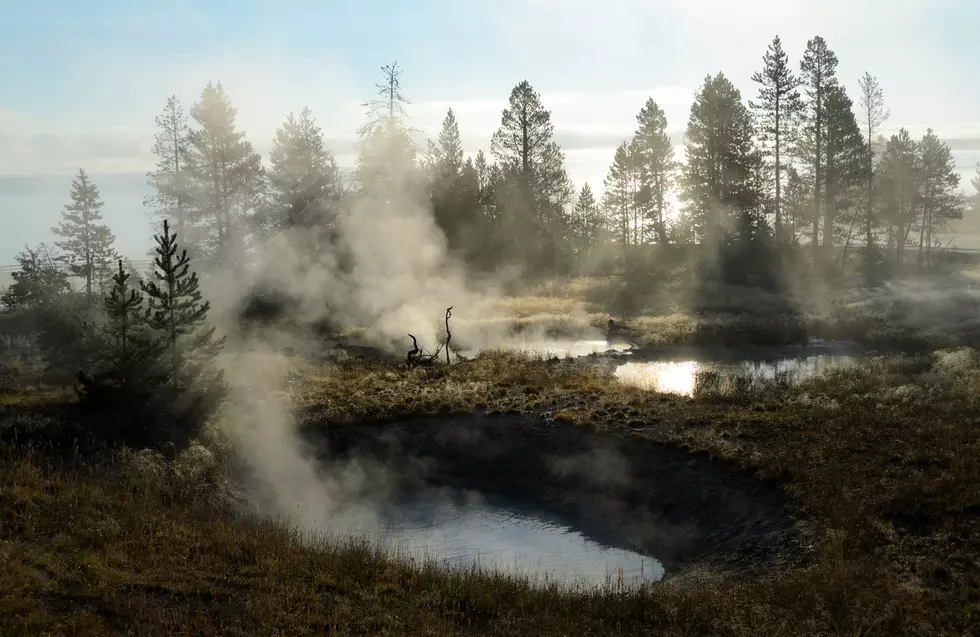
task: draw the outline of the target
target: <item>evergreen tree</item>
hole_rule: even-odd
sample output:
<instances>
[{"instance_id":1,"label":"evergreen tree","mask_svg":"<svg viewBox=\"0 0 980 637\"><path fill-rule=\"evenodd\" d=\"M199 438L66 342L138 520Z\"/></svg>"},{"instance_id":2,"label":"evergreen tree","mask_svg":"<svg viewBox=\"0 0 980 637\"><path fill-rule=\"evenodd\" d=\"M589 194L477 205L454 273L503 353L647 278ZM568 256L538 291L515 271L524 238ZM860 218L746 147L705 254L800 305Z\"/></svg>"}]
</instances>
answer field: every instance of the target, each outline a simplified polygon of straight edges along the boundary
<instances>
[{"instance_id":1,"label":"evergreen tree","mask_svg":"<svg viewBox=\"0 0 980 637\"><path fill-rule=\"evenodd\" d=\"M304 108L298 117L290 113L277 131L269 159L270 167L266 174L268 200L263 216L263 225L273 232L287 232L295 229L310 238L310 249L316 251L328 240L336 222L341 194L339 172L332 153L325 148L322 132L308 108Z\"/></svg>"},{"instance_id":2,"label":"evergreen tree","mask_svg":"<svg viewBox=\"0 0 980 637\"><path fill-rule=\"evenodd\" d=\"M667 220L669 209L669 197L673 190L677 165L674 159L674 149L667 131L667 121L664 113L653 99L649 99L637 116L638 128L634 137L634 147L642 195L641 199L646 209L643 219L652 227L657 243L664 245L668 244Z\"/></svg>"},{"instance_id":3,"label":"evergreen tree","mask_svg":"<svg viewBox=\"0 0 980 637\"><path fill-rule=\"evenodd\" d=\"M932 266L932 250L936 232L945 229L950 220L962 218L965 201L959 190L960 176L956 171L956 162L948 145L941 141L930 127L919 144L918 179L921 207L919 227L918 259L919 265L927 268Z\"/></svg>"},{"instance_id":4,"label":"evergreen tree","mask_svg":"<svg viewBox=\"0 0 980 637\"><path fill-rule=\"evenodd\" d=\"M356 173L356 178L361 194L370 196L379 204L401 206L405 199L422 201L422 182L418 160L418 147L415 140L415 131L409 127L405 106L411 102L401 93L401 70L396 63L382 67L385 81L375 86L378 90L378 98L363 104L367 109L367 122L359 128L360 143Z\"/></svg>"},{"instance_id":5,"label":"evergreen tree","mask_svg":"<svg viewBox=\"0 0 980 637\"><path fill-rule=\"evenodd\" d=\"M475 250L473 243L478 237L476 232L480 214L479 205L479 180L476 169L471 161L464 162L458 124L453 112L450 108L445 118L434 153L432 171L432 203L435 220L445 234L450 250L455 251L464 250L471 255Z\"/></svg>"},{"instance_id":6,"label":"evergreen tree","mask_svg":"<svg viewBox=\"0 0 980 637\"><path fill-rule=\"evenodd\" d=\"M367 122L360 128L359 133L362 137L367 135L377 128L385 128L394 120L407 120L407 115L404 107L412 102L403 95L401 87L401 76L403 72L396 60L394 63L380 67L384 77L384 82L374 85L377 90L377 97L373 100L367 102L361 105L367 108Z\"/></svg>"},{"instance_id":7,"label":"evergreen tree","mask_svg":"<svg viewBox=\"0 0 980 637\"><path fill-rule=\"evenodd\" d=\"M904 261L904 251L911 230L916 220L919 202L919 155L918 144L912 139L907 130L903 128L889 139L882 155L880 180L883 209L883 216L888 228L888 251L894 250L894 259L900 268Z\"/></svg>"},{"instance_id":8,"label":"evergreen tree","mask_svg":"<svg viewBox=\"0 0 980 637\"><path fill-rule=\"evenodd\" d=\"M199 102L192 107L191 115L197 126L189 130L186 163L186 173L194 193L193 210L195 220L203 225L209 256L219 263L241 264L244 257L248 228L248 218L254 211L262 185L263 170L260 156L255 152L243 133L237 130L235 120L237 112L220 83L209 83L202 92Z\"/></svg>"},{"instance_id":9,"label":"evergreen tree","mask_svg":"<svg viewBox=\"0 0 980 637\"><path fill-rule=\"evenodd\" d=\"M104 203L100 198L99 190L89 179L85 171L80 169L78 175L73 181L70 196L72 201L64 209L61 222L52 231L64 239L54 244L64 251L69 260L69 270L73 275L84 279L85 298L88 303L92 302L95 291L101 288L111 276L113 262L117 257L112 247L115 238L107 225L98 223L102 220L101 210Z\"/></svg>"},{"instance_id":10,"label":"evergreen tree","mask_svg":"<svg viewBox=\"0 0 980 637\"><path fill-rule=\"evenodd\" d=\"M473 166L477 182L480 242L475 259L483 269L495 269L503 250L502 214L500 200L503 178L499 165L488 163L481 149L477 154Z\"/></svg>"},{"instance_id":11,"label":"evergreen tree","mask_svg":"<svg viewBox=\"0 0 980 637\"><path fill-rule=\"evenodd\" d=\"M813 221L812 247L815 260L819 252L820 222L825 202L824 184L826 163L825 158L826 105L828 92L831 88L837 85L836 72L838 61L836 55L829 49L825 40L819 35L808 41L806 50L801 61L801 75L806 97L804 109L804 131L807 136L809 151L807 155L812 168L813 190Z\"/></svg>"},{"instance_id":12,"label":"evergreen tree","mask_svg":"<svg viewBox=\"0 0 980 637\"><path fill-rule=\"evenodd\" d=\"M851 219L851 231L858 220L858 204L857 189L865 183L866 153L864 141L852 108L853 104L843 87L835 86L828 90L825 105L826 128L824 142L826 156L825 175L825 201L823 227L823 242L826 262L830 262L835 241L835 229L841 213L847 213L846 218Z\"/></svg>"},{"instance_id":13,"label":"evergreen tree","mask_svg":"<svg viewBox=\"0 0 980 637\"><path fill-rule=\"evenodd\" d=\"M865 248L864 263L865 274L869 283L877 283L877 272L879 257L874 233L880 222L876 211L875 188L876 179L874 141L882 124L889 118L890 112L884 108L883 92L876 78L866 72L859 82L860 91L861 121L864 130L866 147L865 152L865 177L866 181L863 224Z\"/></svg>"},{"instance_id":14,"label":"evergreen tree","mask_svg":"<svg viewBox=\"0 0 980 637\"><path fill-rule=\"evenodd\" d=\"M504 219L507 246L515 251L517 256L536 269L560 267L567 223L565 208L571 201L573 189L564 167L564 155L554 138L554 126L551 121L551 114L543 106L539 95L526 80L515 86L511 93L508 106L502 113L500 127L491 138L491 151L501 168L506 184Z\"/></svg>"},{"instance_id":15,"label":"evergreen tree","mask_svg":"<svg viewBox=\"0 0 980 637\"><path fill-rule=\"evenodd\" d=\"M162 113L155 118L158 131L155 136L152 151L156 159L156 170L147 174L149 185L155 192L145 198L144 205L152 207L155 214L161 218L171 218L175 220L177 234L186 239L191 236L188 206L192 200L186 173L189 144L189 128L186 116L176 96L170 96Z\"/></svg>"},{"instance_id":16,"label":"evergreen tree","mask_svg":"<svg viewBox=\"0 0 980 637\"><path fill-rule=\"evenodd\" d=\"M759 248L765 231L761 210L762 195L759 191L762 157L753 144L754 131L750 112L742 102L740 93L722 73L707 77L693 104L685 136L687 160L683 173L681 198L685 205L684 213L694 239L701 244L702 265L714 268L730 282L744 283L759 273L766 256ZM721 261L713 262L715 254Z\"/></svg>"},{"instance_id":17,"label":"evergreen tree","mask_svg":"<svg viewBox=\"0 0 980 637\"><path fill-rule=\"evenodd\" d=\"M599 246L605 232L605 218L590 186L586 183L582 188L575 204L573 218L575 227L577 231L577 253L582 256L588 257L592 255Z\"/></svg>"},{"instance_id":18,"label":"evergreen tree","mask_svg":"<svg viewBox=\"0 0 980 637\"><path fill-rule=\"evenodd\" d=\"M753 131L750 113L741 100L740 93L722 73L712 77L707 77L693 104L685 136L687 162L683 170L681 198L685 205L685 214L698 241L709 244L718 241L726 230L737 228L742 224L732 222L738 217L749 214L758 207L760 194L751 186L760 158L752 143Z\"/></svg>"},{"instance_id":19,"label":"evergreen tree","mask_svg":"<svg viewBox=\"0 0 980 637\"><path fill-rule=\"evenodd\" d=\"M639 245L641 241L641 205L644 201L640 199L642 179L637 146L623 141L615 151L614 158L604 181L603 206L606 215L610 221L620 245L626 248Z\"/></svg>"},{"instance_id":20,"label":"evergreen tree","mask_svg":"<svg viewBox=\"0 0 980 637\"><path fill-rule=\"evenodd\" d=\"M83 398L102 408L109 406L143 410L150 398L163 382L159 364L162 341L151 333L149 326L150 310L144 305L144 297L130 282L131 275L124 269L122 260L118 260L118 269L112 280L113 284L103 302L106 320L102 328L102 338L98 341L92 369L79 373Z\"/></svg>"},{"instance_id":21,"label":"evergreen tree","mask_svg":"<svg viewBox=\"0 0 980 637\"><path fill-rule=\"evenodd\" d=\"M789 164L786 168L786 185L784 190L783 201L784 222L783 229L786 237L794 244L798 244L800 237L806 233L812 218L812 191L806 177L801 174L795 166Z\"/></svg>"},{"instance_id":22,"label":"evergreen tree","mask_svg":"<svg viewBox=\"0 0 980 637\"><path fill-rule=\"evenodd\" d=\"M754 74L752 80L759 84L759 102L751 104L759 123L759 133L765 152L771 159L772 172L774 223L777 238L783 240L782 215L784 170L786 149L793 135L793 127L802 109L802 103L799 89L801 82L791 71L787 54L783 50L780 38L776 35L763 58L763 70Z\"/></svg>"},{"instance_id":23,"label":"evergreen tree","mask_svg":"<svg viewBox=\"0 0 980 637\"><path fill-rule=\"evenodd\" d=\"M154 236L156 244L153 277L151 282L141 281L140 286L147 298L149 314L148 325L159 333L167 352L166 377L169 384L178 390L210 393L220 384L221 374L210 369L210 364L223 348L225 338L214 338L215 328L206 323L211 302L202 300L197 274L189 270L190 261L185 250L179 250L176 234L170 232L169 222L165 221L162 234Z\"/></svg>"},{"instance_id":24,"label":"evergreen tree","mask_svg":"<svg viewBox=\"0 0 980 637\"><path fill-rule=\"evenodd\" d=\"M16 257L19 269L11 274L13 282L0 296L0 302L9 311L31 310L48 306L60 296L68 294L71 290L66 267L66 259L52 251L49 247L42 243L36 248L25 247Z\"/></svg>"}]
</instances>

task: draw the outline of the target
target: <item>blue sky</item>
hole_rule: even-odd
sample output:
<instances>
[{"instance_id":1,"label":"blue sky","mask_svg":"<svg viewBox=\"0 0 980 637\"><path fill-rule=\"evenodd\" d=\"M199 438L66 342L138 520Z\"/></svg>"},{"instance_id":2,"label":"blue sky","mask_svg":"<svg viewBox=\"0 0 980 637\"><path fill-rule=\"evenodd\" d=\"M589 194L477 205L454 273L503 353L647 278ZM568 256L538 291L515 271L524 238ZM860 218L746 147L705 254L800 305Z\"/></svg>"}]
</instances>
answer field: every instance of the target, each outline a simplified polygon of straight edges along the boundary
<instances>
[{"instance_id":1,"label":"blue sky","mask_svg":"<svg viewBox=\"0 0 980 637\"><path fill-rule=\"evenodd\" d=\"M512 85L530 79L551 111L573 180L599 188L616 144L633 130L634 116L648 96L658 99L677 135L683 131L693 93L706 74L724 71L750 99L756 91L750 80L772 36L779 34L795 65L810 36L822 34L840 58L839 78L856 95L858 77L867 70L879 77L892 113L888 128L908 127L917 137L930 125L953 146L965 173L980 154L980 37L980 2L973 0L613 0L378 1L282 0L141 1L0 0L0 174L69 175L83 165L92 173L143 173L150 167L153 118L173 92L189 107L208 80L222 80L239 111L239 124L259 151L266 152L275 129L288 112L312 108L341 164L350 162L352 138L382 65L396 59L404 68L404 91L414 101L410 112L419 128L434 132L449 106L456 110L468 152L486 148ZM14 210L0 207L0 226L13 227L9 214L26 214L23 202Z\"/></svg>"}]
</instances>

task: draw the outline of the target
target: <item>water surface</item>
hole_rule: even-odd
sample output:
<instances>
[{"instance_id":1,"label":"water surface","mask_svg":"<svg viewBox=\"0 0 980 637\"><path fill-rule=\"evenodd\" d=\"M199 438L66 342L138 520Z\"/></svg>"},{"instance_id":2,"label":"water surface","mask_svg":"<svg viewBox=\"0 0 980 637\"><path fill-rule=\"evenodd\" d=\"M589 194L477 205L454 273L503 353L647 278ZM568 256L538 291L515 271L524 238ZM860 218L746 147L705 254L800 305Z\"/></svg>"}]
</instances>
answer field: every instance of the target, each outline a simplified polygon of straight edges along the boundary
<instances>
[{"instance_id":1,"label":"water surface","mask_svg":"<svg viewBox=\"0 0 980 637\"><path fill-rule=\"evenodd\" d=\"M664 569L654 558L631 551L607 546L594 541L550 516L530 509L506 498L488 498L472 492L446 490L431 488L401 497L378 508L372 520L362 519L353 525L350 520L334 519L327 531L343 536L351 535L382 543L385 548L403 559L431 559L449 568L467 570L475 567L482 570L503 572L526 577L537 582L558 582L581 586L613 584L633 585L662 578Z\"/></svg>"},{"instance_id":2,"label":"water surface","mask_svg":"<svg viewBox=\"0 0 980 637\"><path fill-rule=\"evenodd\" d=\"M699 361L695 360L671 361L631 362L618 366L613 374L622 383L654 391L692 396L698 388L713 383L723 389L734 380L741 379L749 383L760 382L774 382L793 384L821 374L830 369L852 365L856 357L847 355L820 354L815 355L764 360L747 359L736 361Z\"/></svg>"},{"instance_id":3,"label":"water surface","mask_svg":"<svg viewBox=\"0 0 980 637\"><path fill-rule=\"evenodd\" d=\"M620 353L628 351L632 347L630 343L619 341L571 339L550 339L530 338L522 339L518 337L507 343L506 349L524 353L531 357L542 358L572 358L604 353L611 351ZM463 352L467 357L477 352Z\"/></svg>"}]
</instances>

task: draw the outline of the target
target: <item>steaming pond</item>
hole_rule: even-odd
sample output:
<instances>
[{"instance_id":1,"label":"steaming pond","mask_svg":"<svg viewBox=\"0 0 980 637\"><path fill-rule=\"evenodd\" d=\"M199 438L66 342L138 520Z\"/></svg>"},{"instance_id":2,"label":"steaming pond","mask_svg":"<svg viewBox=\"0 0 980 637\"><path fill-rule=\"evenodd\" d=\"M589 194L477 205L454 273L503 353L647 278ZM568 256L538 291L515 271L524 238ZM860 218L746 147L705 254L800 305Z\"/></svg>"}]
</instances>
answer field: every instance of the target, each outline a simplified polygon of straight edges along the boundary
<instances>
[{"instance_id":1,"label":"steaming pond","mask_svg":"<svg viewBox=\"0 0 980 637\"><path fill-rule=\"evenodd\" d=\"M539 583L558 582L579 586L617 584L622 569L622 585L634 585L642 581L654 581L663 577L663 568L656 559L632 551L603 545L549 516L506 498L484 496L472 492L429 488L396 499L378 508L368 523L356 524L333 521L326 531L380 542L388 550L402 559L432 560L449 568L465 570L473 568L518 575Z\"/></svg>"},{"instance_id":2,"label":"steaming pond","mask_svg":"<svg viewBox=\"0 0 980 637\"><path fill-rule=\"evenodd\" d=\"M616 368L614 375L622 383L654 391L692 396L699 387L717 387L723 390L738 389L739 384L774 382L791 385L821 374L831 369L850 366L858 359L854 355L818 354L770 359L753 359L706 361L691 360L671 361L628 362Z\"/></svg>"}]
</instances>

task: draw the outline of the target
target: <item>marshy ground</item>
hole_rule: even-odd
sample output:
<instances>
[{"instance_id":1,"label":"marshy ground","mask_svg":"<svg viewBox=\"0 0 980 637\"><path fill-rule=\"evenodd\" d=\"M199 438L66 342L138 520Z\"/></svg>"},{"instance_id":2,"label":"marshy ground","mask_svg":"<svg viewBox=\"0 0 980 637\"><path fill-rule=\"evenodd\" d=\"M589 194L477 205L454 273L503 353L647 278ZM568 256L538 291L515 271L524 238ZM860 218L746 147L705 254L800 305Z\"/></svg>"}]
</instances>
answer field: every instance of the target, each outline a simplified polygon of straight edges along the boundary
<instances>
[{"instance_id":1,"label":"marshy ground","mask_svg":"<svg viewBox=\"0 0 980 637\"><path fill-rule=\"evenodd\" d=\"M664 563L669 577L640 587L585 589L536 585L503 574L452 570L397 559L362 543L312 543L272 521L243 517L224 497L228 491L221 444L196 446L175 457L89 449L85 419L74 411L72 392L19 380L0 394L4 446L0 478L0 635L72 634L510 634L827 635L968 634L980 619L980 356L972 348L976 300L959 286L954 294L837 297L783 314L757 302L617 317L637 346L632 358L695 354L708 359L732 345L799 345L806 338L853 341L864 353L854 363L790 382L702 374L689 394L656 392L619 381L613 373L623 355L541 360L514 352L487 352L465 363L408 369L367 348L329 347L322 357L290 359L288 388L301 434L312 446L329 445L331 459L369 455L392 469L408 487L415 480L520 497L607 543L646 551ZM605 324L610 315L588 310L596 287L572 282L502 302L522 329L569 339Z\"/></svg>"}]
</instances>

